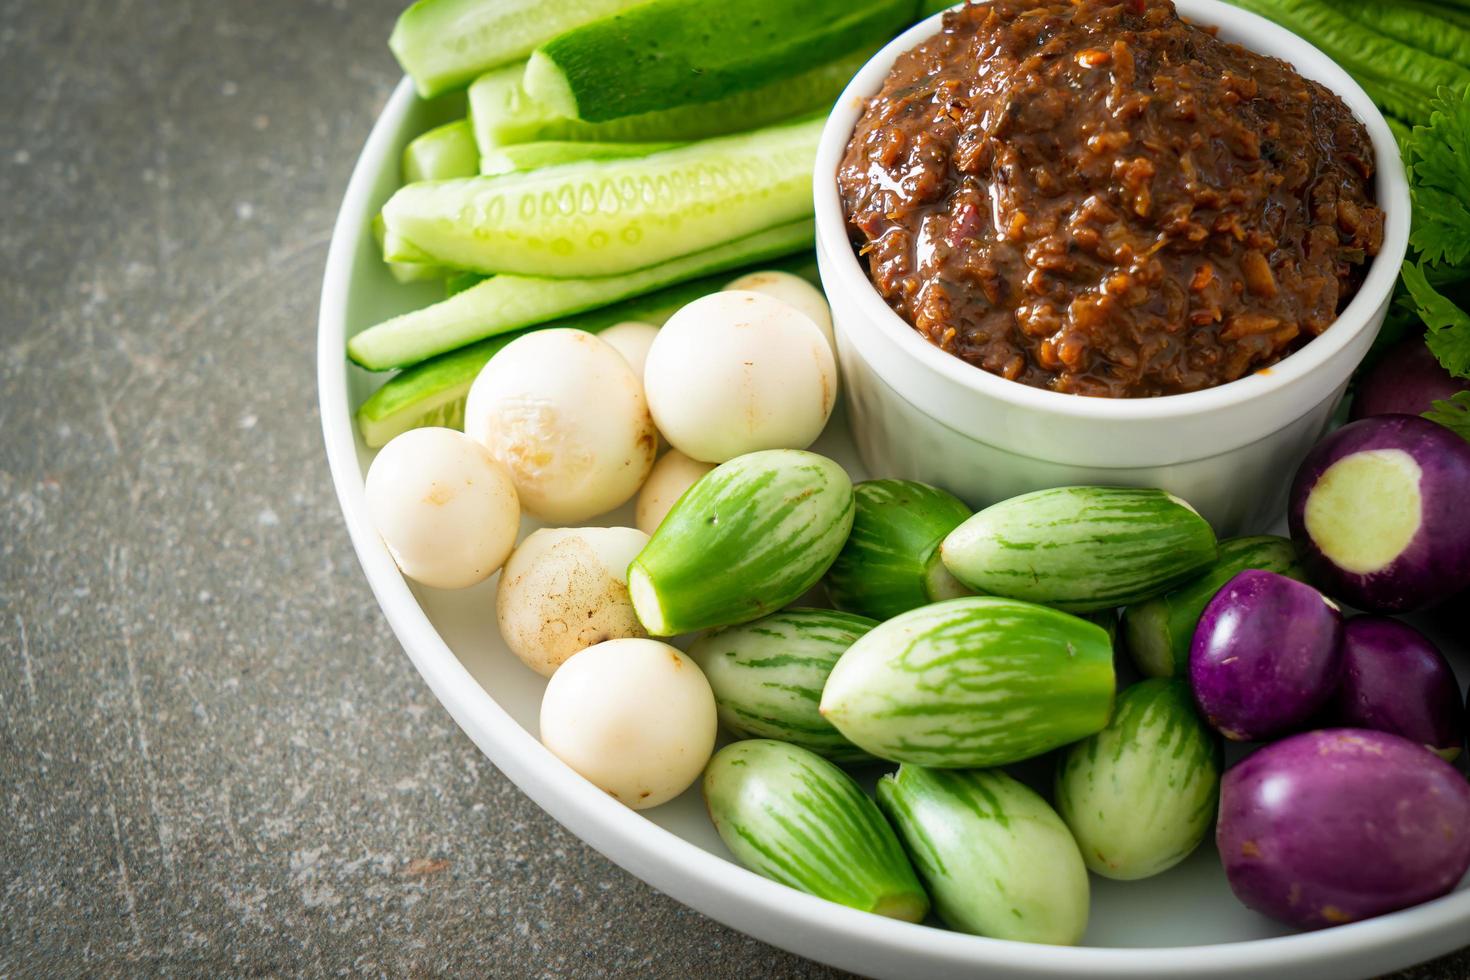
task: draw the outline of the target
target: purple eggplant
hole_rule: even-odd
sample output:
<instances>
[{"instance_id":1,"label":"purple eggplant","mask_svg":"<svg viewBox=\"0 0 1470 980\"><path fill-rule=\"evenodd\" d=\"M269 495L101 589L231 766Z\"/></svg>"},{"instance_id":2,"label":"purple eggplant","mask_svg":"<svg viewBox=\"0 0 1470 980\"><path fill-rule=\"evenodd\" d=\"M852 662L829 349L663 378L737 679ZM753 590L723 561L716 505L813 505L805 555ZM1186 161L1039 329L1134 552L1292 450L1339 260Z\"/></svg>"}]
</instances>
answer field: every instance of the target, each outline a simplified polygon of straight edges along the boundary
<instances>
[{"instance_id":1,"label":"purple eggplant","mask_svg":"<svg viewBox=\"0 0 1470 980\"><path fill-rule=\"evenodd\" d=\"M1421 414L1431 409L1434 401L1449 399L1458 392L1470 388L1470 382L1451 375L1428 349L1421 336L1413 336L1391 348L1359 381L1351 409L1351 420L1387 414Z\"/></svg>"},{"instance_id":2,"label":"purple eggplant","mask_svg":"<svg viewBox=\"0 0 1470 980\"><path fill-rule=\"evenodd\" d=\"M1361 920L1431 900L1451 891L1470 866L1470 784L1450 765L1420 745L1396 735L1357 729L1329 729L1298 735L1259 750L1226 772L1222 782L1216 841L1232 890L1246 906L1297 927L1317 928Z\"/></svg>"},{"instance_id":3,"label":"purple eggplant","mask_svg":"<svg viewBox=\"0 0 1470 980\"><path fill-rule=\"evenodd\" d=\"M1313 582L1330 594L1366 611L1402 612L1426 608L1470 586L1470 443L1446 428L1416 415L1383 415L1351 423L1328 436L1309 453L1298 472L1291 491L1289 518L1292 539L1298 544Z\"/></svg>"},{"instance_id":4,"label":"purple eggplant","mask_svg":"<svg viewBox=\"0 0 1470 980\"><path fill-rule=\"evenodd\" d=\"M1458 755L1464 735L1461 728L1463 706L1457 680L1444 656L1430 640L1408 624L1387 617L1361 616L1348 620L1344 628L1342 678L1324 714L1333 725L1390 732L1425 745L1449 761Z\"/></svg>"},{"instance_id":5,"label":"purple eggplant","mask_svg":"<svg viewBox=\"0 0 1470 980\"><path fill-rule=\"evenodd\" d=\"M1303 728L1332 695L1341 675L1342 617L1339 608L1313 587L1267 570L1245 570L1230 580L1207 605L1195 631L1190 654L1190 678L1197 703L1208 722L1229 739L1243 741L1265 739Z\"/></svg>"}]
</instances>

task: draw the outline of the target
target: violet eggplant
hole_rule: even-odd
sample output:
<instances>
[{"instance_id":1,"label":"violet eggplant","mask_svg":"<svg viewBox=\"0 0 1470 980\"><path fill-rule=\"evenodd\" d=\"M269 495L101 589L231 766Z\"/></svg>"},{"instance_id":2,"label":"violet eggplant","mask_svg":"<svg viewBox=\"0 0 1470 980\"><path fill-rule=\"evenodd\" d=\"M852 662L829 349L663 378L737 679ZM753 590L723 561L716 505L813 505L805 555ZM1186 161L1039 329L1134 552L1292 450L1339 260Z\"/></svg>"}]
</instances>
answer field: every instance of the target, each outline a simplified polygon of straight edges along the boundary
<instances>
[{"instance_id":1,"label":"violet eggplant","mask_svg":"<svg viewBox=\"0 0 1470 980\"><path fill-rule=\"evenodd\" d=\"M1231 889L1250 908L1297 927L1317 928L1361 920L1428 901L1450 892L1470 867L1470 785L1454 768L1421 745L1392 734L1354 729L1328 729L1298 735L1261 749L1226 772L1222 784L1216 840Z\"/></svg>"},{"instance_id":2,"label":"violet eggplant","mask_svg":"<svg viewBox=\"0 0 1470 980\"><path fill-rule=\"evenodd\" d=\"M1463 706L1457 680L1445 657L1427 637L1406 623L1386 617L1362 616L1348 620L1344 628L1342 678L1324 714L1333 725L1390 732L1425 745L1450 762L1459 754L1463 737L1461 726Z\"/></svg>"},{"instance_id":3,"label":"violet eggplant","mask_svg":"<svg viewBox=\"0 0 1470 980\"><path fill-rule=\"evenodd\" d=\"M1355 421L1367 417L1391 414L1406 414L1419 415L1430 410L1435 400L1447 400L1460 391L1470 389L1470 382L1452 376L1428 349L1421 336L1413 336L1394 346L1359 380L1351 408L1350 419Z\"/></svg>"},{"instance_id":4,"label":"violet eggplant","mask_svg":"<svg viewBox=\"0 0 1470 980\"><path fill-rule=\"evenodd\" d=\"M1190 655L1190 678L1197 704L1207 721L1229 739L1241 741L1266 739L1304 727L1331 696L1341 676L1342 616L1337 606L1311 586L1266 570L1245 570L1230 580L1207 605L1194 634Z\"/></svg>"},{"instance_id":5,"label":"violet eggplant","mask_svg":"<svg viewBox=\"0 0 1470 980\"><path fill-rule=\"evenodd\" d=\"M1312 450L1301 465L1291 491L1288 522L1313 582L1330 594L1366 611L1403 612L1428 607L1470 586L1470 443L1446 428L1415 415L1383 415L1354 422L1332 433Z\"/></svg>"}]
</instances>

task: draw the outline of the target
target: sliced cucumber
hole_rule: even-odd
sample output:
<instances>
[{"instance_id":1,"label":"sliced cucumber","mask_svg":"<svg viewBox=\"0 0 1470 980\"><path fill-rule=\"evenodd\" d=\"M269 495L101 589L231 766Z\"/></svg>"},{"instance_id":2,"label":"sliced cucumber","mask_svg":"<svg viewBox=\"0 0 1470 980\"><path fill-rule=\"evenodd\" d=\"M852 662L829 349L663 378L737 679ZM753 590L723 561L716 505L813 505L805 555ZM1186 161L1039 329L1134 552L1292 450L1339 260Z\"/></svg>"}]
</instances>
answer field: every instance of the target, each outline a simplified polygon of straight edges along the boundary
<instances>
[{"instance_id":1,"label":"sliced cucumber","mask_svg":"<svg viewBox=\"0 0 1470 980\"><path fill-rule=\"evenodd\" d=\"M504 146L548 140L607 143L647 142L654 140L699 140L755 128L814 111L825 112L877 49L875 44L794 75L720 100L595 123L560 116L521 89L522 66L514 66L489 73L476 80L469 90L470 119L481 155L488 155Z\"/></svg>"},{"instance_id":2,"label":"sliced cucumber","mask_svg":"<svg viewBox=\"0 0 1470 980\"><path fill-rule=\"evenodd\" d=\"M469 343L613 303L688 280L785 255L811 246L813 239L812 221L806 218L626 275L594 279L564 280L517 276L497 276L484 280L432 306L396 317L361 332L348 341L348 355L356 364L375 371L406 367Z\"/></svg>"},{"instance_id":3,"label":"sliced cucumber","mask_svg":"<svg viewBox=\"0 0 1470 980\"><path fill-rule=\"evenodd\" d=\"M856 50L882 44L911 22L918 8L917 0L741 0L654 0L621 13L580 27L544 43L530 56L523 84L528 94L565 116L596 122L720 99L796 75L810 65L832 60Z\"/></svg>"},{"instance_id":4,"label":"sliced cucumber","mask_svg":"<svg viewBox=\"0 0 1470 980\"><path fill-rule=\"evenodd\" d=\"M942 560L959 581L978 591L1021 599L1076 612L1096 611L1147 600L1199 574L1216 559L1216 539L1208 523L1187 503L1161 490L1111 487L1064 487L1021 495L985 508L950 534L941 545Z\"/></svg>"},{"instance_id":5,"label":"sliced cucumber","mask_svg":"<svg viewBox=\"0 0 1470 980\"><path fill-rule=\"evenodd\" d=\"M746 624L714 630L698 638L688 652L704 672L715 695L721 722L731 733L744 738L772 738L799 746L836 762L871 761L872 757L845 739L818 711L822 687L838 659L857 639L879 624L873 619L838 611L815 609L788 609Z\"/></svg>"},{"instance_id":6,"label":"sliced cucumber","mask_svg":"<svg viewBox=\"0 0 1470 980\"><path fill-rule=\"evenodd\" d=\"M461 119L430 130L411 141L404 150L402 162L403 181L407 183L429 180L438 180L472 176L479 172L480 162L473 129L468 119Z\"/></svg>"},{"instance_id":7,"label":"sliced cucumber","mask_svg":"<svg viewBox=\"0 0 1470 980\"><path fill-rule=\"evenodd\" d=\"M484 281L488 277L478 273L468 272L458 272L449 274L445 281L446 298L451 297L472 287Z\"/></svg>"},{"instance_id":8,"label":"sliced cucumber","mask_svg":"<svg viewBox=\"0 0 1470 980\"><path fill-rule=\"evenodd\" d=\"M972 515L969 507L953 495L929 485L913 481L884 479L861 482L854 488L856 509L852 533L826 577L826 590L835 607L883 621L926 604L972 593L946 570L938 554L942 539Z\"/></svg>"},{"instance_id":9,"label":"sliced cucumber","mask_svg":"<svg viewBox=\"0 0 1470 980\"><path fill-rule=\"evenodd\" d=\"M727 745L710 761L701 786L707 807L719 835L740 862L765 877L843 905L909 922L922 921L930 905L894 831L878 808L850 776L810 751L774 740L754 739Z\"/></svg>"},{"instance_id":10,"label":"sliced cucumber","mask_svg":"<svg viewBox=\"0 0 1470 980\"><path fill-rule=\"evenodd\" d=\"M358 428L369 448L378 448L403 431L422 426L462 427L465 402L469 389L482 367L509 342L527 331L522 330L493 337L426 360L392 377L359 408L357 416ZM576 315L548 322L532 329L564 327L596 332L621 322L632 321L660 325L680 308L697 298L719 290L728 273L718 273ZM811 263L805 257L776 264L794 272Z\"/></svg>"},{"instance_id":11,"label":"sliced cucumber","mask_svg":"<svg viewBox=\"0 0 1470 980\"><path fill-rule=\"evenodd\" d=\"M516 174L409 185L399 190L382 209L388 230L408 240L442 264L462 270L571 278L613 276L672 259L812 215L811 172L823 120L812 118L742 134L703 141L648 157L617 161L588 162Z\"/></svg>"},{"instance_id":12,"label":"sliced cucumber","mask_svg":"<svg viewBox=\"0 0 1470 980\"><path fill-rule=\"evenodd\" d=\"M525 58L535 47L569 30L637 5L642 0L418 0L400 15L388 44L402 67L414 80L419 94L426 98L460 87L492 67Z\"/></svg>"},{"instance_id":13,"label":"sliced cucumber","mask_svg":"<svg viewBox=\"0 0 1470 980\"><path fill-rule=\"evenodd\" d=\"M643 157L676 148L683 144L675 142L637 143L618 143L555 141L544 141L518 144L494 150L479 160L479 173L488 176L539 169L546 167L589 161Z\"/></svg>"},{"instance_id":14,"label":"sliced cucumber","mask_svg":"<svg viewBox=\"0 0 1470 980\"><path fill-rule=\"evenodd\" d=\"M753 452L726 462L704 476L679 499L629 569L628 588L639 619L652 636L663 636L747 622L769 614L794 601L822 578L850 531L853 512L852 485L845 471L836 462L811 452L785 449Z\"/></svg>"},{"instance_id":15,"label":"sliced cucumber","mask_svg":"<svg viewBox=\"0 0 1470 980\"><path fill-rule=\"evenodd\" d=\"M402 284L406 284L444 278L451 272L421 254L409 254L396 239L388 235L382 217L379 213L372 218L371 229L388 269L394 280ZM406 259L394 259L393 253L408 254Z\"/></svg>"}]
</instances>

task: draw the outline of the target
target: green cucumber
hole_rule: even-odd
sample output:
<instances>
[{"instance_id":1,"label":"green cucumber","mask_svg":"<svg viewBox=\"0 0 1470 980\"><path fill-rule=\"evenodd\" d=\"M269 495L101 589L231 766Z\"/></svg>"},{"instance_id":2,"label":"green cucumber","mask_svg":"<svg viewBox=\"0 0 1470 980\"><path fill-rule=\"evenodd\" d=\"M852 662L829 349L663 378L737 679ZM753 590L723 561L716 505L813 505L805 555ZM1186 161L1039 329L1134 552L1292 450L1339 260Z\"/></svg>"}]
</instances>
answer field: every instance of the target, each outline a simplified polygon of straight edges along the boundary
<instances>
[{"instance_id":1,"label":"green cucumber","mask_svg":"<svg viewBox=\"0 0 1470 980\"><path fill-rule=\"evenodd\" d=\"M505 275L488 278L443 301L372 326L348 340L347 353L354 362L370 370L379 371L409 366L469 343L596 308L692 279L787 255L810 247L813 239L812 221L805 219L722 244L705 251L681 256L659 265L618 276L578 280Z\"/></svg>"},{"instance_id":2,"label":"green cucumber","mask_svg":"<svg viewBox=\"0 0 1470 980\"><path fill-rule=\"evenodd\" d=\"M1187 677L1190 648L1195 628L1205 608L1217 592L1240 571L1259 568L1306 582L1306 574L1294 545L1287 539L1274 536L1254 536L1219 541L1217 559L1202 574L1155 598L1129 606L1124 610L1123 623L1128 650L1139 669L1149 677Z\"/></svg>"},{"instance_id":3,"label":"green cucumber","mask_svg":"<svg viewBox=\"0 0 1470 980\"><path fill-rule=\"evenodd\" d=\"M688 651L704 672L715 694L720 719L727 729L740 738L772 738L796 745L838 762L870 761L872 757L846 740L817 710L824 683L842 652L879 623L865 617L837 611L814 609L789 609L746 624L714 630L701 636Z\"/></svg>"},{"instance_id":4,"label":"green cucumber","mask_svg":"<svg viewBox=\"0 0 1470 980\"><path fill-rule=\"evenodd\" d=\"M411 141L403 150L402 169L404 183L465 177L474 175L480 171L479 152L475 141L473 129L468 119L461 119L430 130Z\"/></svg>"},{"instance_id":5,"label":"green cucumber","mask_svg":"<svg viewBox=\"0 0 1470 980\"><path fill-rule=\"evenodd\" d=\"M402 259L393 258L394 254L404 254L398 243L390 239L381 215L374 215L371 224L371 231L392 277L401 284L406 284L447 277L449 271L421 255L409 255Z\"/></svg>"},{"instance_id":6,"label":"green cucumber","mask_svg":"<svg viewBox=\"0 0 1470 980\"><path fill-rule=\"evenodd\" d=\"M616 143L553 141L545 141L512 145L494 150L479 160L479 172L484 176L526 171L587 161L619 159L647 156L679 147L682 143L670 142L646 143Z\"/></svg>"},{"instance_id":7,"label":"green cucumber","mask_svg":"<svg viewBox=\"0 0 1470 980\"><path fill-rule=\"evenodd\" d=\"M528 94L565 116L597 122L722 99L799 73L807 67L885 42L914 20L918 0L807 0L803 4L778 0L655 0L571 31L542 44L529 58L523 83Z\"/></svg>"},{"instance_id":8,"label":"green cucumber","mask_svg":"<svg viewBox=\"0 0 1470 980\"><path fill-rule=\"evenodd\" d=\"M628 587L637 617L652 636L665 636L746 622L765 616L792 602L817 583L833 561L850 531L853 515L853 487L844 469L830 459L806 451L782 449L753 452L726 462L704 476L679 499L629 569Z\"/></svg>"},{"instance_id":9,"label":"green cucumber","mask_svg":"<svg viewBox=\"0 0 1470 980\"><path fill-rule=\"evenodd\" d=\"M400 189L382 209L388 230L413 243L441 264L463 270L557 277L613 276L667 261L812 215L811 172L823 119L811 118L742 134L703 141L648 157L611 161L594 161L515 174L413 184Z\"/></svg>"},{"instance_id":10,"label":"green cucumber","mask_svg":"<svg viewBox=\"0 0 1470 980\"><path fill-rule=\"evenodd\" d=\"M908 922L920 922L929 912L929 900L888 821L853 778L820 756L798 746L763 738L737 742L718 751L704 772L704 801L720 838L740 862L755 873L830 902Z\"/></svg>"},{"instance_id":11,"label":"green cucumber","mask_svg":"<svg viewBox=\"0 0 1470 980\"><path fill-rule=\"evenodd\" d=\"M911 611L880 625L853 644L831 672L821 698L820 712L849 740L878 758L949 768L999 766L1027 759L1100 731L1108 721L1115 685L1112 647L1103 628L1067 613L1021 601L987 595L948 600Z\"/></svg>"},{"instance_id":12,"label":"green cucumber","mask_svg":"<svg viewBox=\"0 0 1470 980\"><path fill-rule=\"evenodd\" d=\"M1071 747L1058 763L1055 793L1058 811L1074 835L1088 868L1104 877L1130 881L1161 873L1186 858L1204 839L1215 816L1223 763L1220 739L1196 713L1190 688L1184 681L1160 678L1137 683L1119 694L1113 718L1103 731Z\"/></svg>"},{"instance_id":13,"label":"green cucumber","mask_svg":"<svg viewBox=\"0 0 1470 980\"><path fill-rule=\"evenodd\" d=\"M916 481L885 479L861 482L854 487L855 511L853 530L826 579L826 591L836 608L883 620L929 603L971 593L947 571L937 553L943 538L972 515L970 508L952 494Z\"/></svg>"},{"instance_id":14,"label":"green cucumber","mask_svg":"<svg viewBox=\"0 0 1470 980\"><path fill-rule=\"evenodd\" d=\"M429 359L394 375L363 403L356 414L358 427L368 448L379 448L397 435L412 428L430 426L461 428L467 392L485 363L513 339L524 334L525 330L493 337ZM731 273L725 272L682 283L594 310L542 324L535 328L567 327L595 333L620 322L631 321L660 325L687 303L721 289ZM774 267L815 280L815 267L808 253L775 262ZM447 284L452 294L484 280L471 273L451 278ZM771 267L767 262L748 270Z\"/></svg>"},{"instance_id":15,"label":"green cucumber","mask_svg":"<svg viewBox=\"0 0 1470 980\"><path fill-rule=\"evenodd\" d=\"M521 86L523 66L514 66L484 75L470 86L468 96L470 116L479 148L485 157L504 146L537 141L645 142L662 140L691 141L757 128L806 113L829 110L842 90L880 45L872 45L789 77L716 101L637 115L602 123L590 123L560 115L526 94Z\"/></svg>"},{"instance_id":16,"label":"green cucumber","mask_svg":"<svg viewBox=\"0 0 1470 980\"><path fill-rule=\"evenodd\" d=\"M1216 557L1216 539L1208 523L1187 503L1162 490L1109 487L1066 487L1024 494L987 507L949 535L940 549L944 563L960 582L978 591L1032 601L1077 613L1122 606L1152 598L1202 572Z\"/></svg>"},{"instance_id":17,"label":"green cucumber","mask_svg":"<svg viewBox=\"0 0 1470 980\"><path fill-rule=\"evenodd\" d=\"M472 287L482 282L489 277L476 273L456 272L451 274L445 279L446 298L451 297Z\"/></svg>"},{"instance_id":18,"label":"green cucumber","mask_svg":"<svg viewBox=\"0 0 1470 980\"><path fill-rule=\"evenodd\" d=\"M403 70L413 78L420 96L427 98L459 87L492 67L522 59L540 44L564 32L636 5L642 0L417 0L400 15L388 43Z\"/></svg>"},{"instance_id":19,"label":"green cucumber","mask_svg":"<svg viewBox=\"0 0 1470 980\"><path fill-rule=\"evenodd\" d=\"M956 930L1000 939L1066 945L1079 943L1087 927L1090 894L1086 869L1075 841L1057 813L1036 793L1001 771L958 772L930 769L907 763L878 782L877 794L880 807L898 831L913 864L928 889L939 917Z\"/></svg>"}]
</instances>

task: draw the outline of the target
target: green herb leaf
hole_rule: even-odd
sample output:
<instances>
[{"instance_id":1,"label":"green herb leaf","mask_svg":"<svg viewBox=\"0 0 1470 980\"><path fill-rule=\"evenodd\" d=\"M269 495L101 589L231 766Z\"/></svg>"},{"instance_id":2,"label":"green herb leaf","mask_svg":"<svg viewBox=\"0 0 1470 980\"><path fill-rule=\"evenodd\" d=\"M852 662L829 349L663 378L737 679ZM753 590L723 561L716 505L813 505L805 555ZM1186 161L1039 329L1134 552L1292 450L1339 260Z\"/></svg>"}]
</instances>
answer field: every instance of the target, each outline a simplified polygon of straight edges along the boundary
<instances>
[{"instance_id":1,"label":"green herb leaf","mask_svg":"<svg viewBox=\"0 0 1470 980\"><path fill-rule=\"evenodd\" d=\"M1449 400L1436 400L1431 410L1423 413L1423 417L1448 428L1470 442L1470 390L1454 393Z\"/></svg>"},{"instance_id":2,"label":"green herb leaf","mask_svg":"<svg viewBox=\"0 0 1470 980\"><path fill-rule=\"evenodd\" d=\"M1426 344L1439 361L1453 376L1470 379L1470 315L1434 288L1427 279L1422 266L1406 262L1402 270L1402 280L1414 302L1415 310L1427 328Z\"/></svg>"},{"instance_id":3,"label":"green herb leaf","mask_svg":"<svg viewBox=\"0 0 1470 980\"><path fill-rule=\"evenodd\" d=\"M1431 106L1429 126L1416 126L1406 144L1413 196L1413 223L1410 241L1427 262L1460 265L1470 261L1470 86L1458 94L1442 87Z\"/></svg>"}]
</instances>

